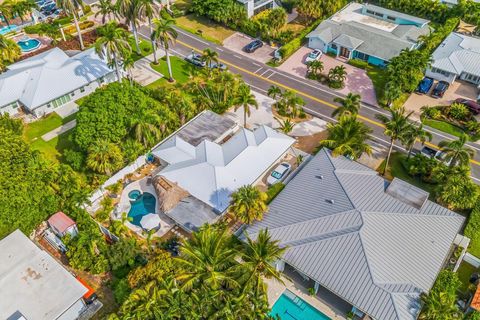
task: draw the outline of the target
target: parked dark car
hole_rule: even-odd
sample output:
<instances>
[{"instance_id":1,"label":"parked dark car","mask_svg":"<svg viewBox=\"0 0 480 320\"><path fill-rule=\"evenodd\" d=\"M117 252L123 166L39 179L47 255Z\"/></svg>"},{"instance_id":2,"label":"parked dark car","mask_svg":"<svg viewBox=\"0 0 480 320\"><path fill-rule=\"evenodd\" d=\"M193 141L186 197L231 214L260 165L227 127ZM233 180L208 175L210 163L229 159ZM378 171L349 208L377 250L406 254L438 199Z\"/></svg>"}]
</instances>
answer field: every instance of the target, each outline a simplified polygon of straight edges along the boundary
<instances>
[{"instance_id":1,"label":"parked dark car","mask_svg":"<svg viewBox=\"0 0 480 320\"><path fill-rule=\"evenodd\" d=\"M263 46L263 42L261 40L257 39L256 39L244 47L244 51L248 53L252 53L256 51L258 49Z\"/></svg>"},{"instance_id":2,"label":"parked dark car","mask_svg":"<svg viewBox=\"0 0 480 320\"><path fill-rule=\"evenodd\" d=\"M433 79L428 77L424 77L417 87L416 92L422 94L427 94L430 90L434 82L434 80Z\"/></svg>"},{"instance_id":3,"label":"parked dark car","mask_svg":"<svg viewBox=\"0 0 480 320\"><path fill-rule=\"evenodd\" d=\"M437 83L433 90L431 95L435 98L439 98L443 97L445 93L449 87L449 83L444 81L441 81Z\"/></svg>"},{"instance_id":4,"label":"parked dark car","mask_svg":"<svg viewBox=\"0 0 480 320\"><path fill-rule=\"evenodd\" d=\"M454 101L457 103L465 105L472 113L476 115L480 114L480 104L472 100L465 99L461 98L459 98Z\"/></svg>"}]
</instances>

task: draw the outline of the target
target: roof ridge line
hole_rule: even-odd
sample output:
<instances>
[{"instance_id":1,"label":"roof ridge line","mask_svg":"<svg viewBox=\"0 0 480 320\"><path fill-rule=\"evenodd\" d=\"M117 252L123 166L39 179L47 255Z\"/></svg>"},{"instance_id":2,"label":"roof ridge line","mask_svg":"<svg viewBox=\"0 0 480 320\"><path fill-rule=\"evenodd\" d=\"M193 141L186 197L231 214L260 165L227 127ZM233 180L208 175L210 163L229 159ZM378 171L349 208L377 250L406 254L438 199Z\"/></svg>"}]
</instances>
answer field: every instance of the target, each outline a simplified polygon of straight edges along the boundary
<instances>
[{"instance_id":1,"label":"roof ridge line","mask_svg":"<svg viewBox=\"0 0 480 320\"><path fill-rule=\"evenodd\" d=\"M338 237L354 233L360 233L361 228L361 224L360 226L355 226L347 228L341 229L340 230L327 233L321 235L304 238L301 239L288 242L285 243L285 246L298 247L299 247L310 244L314 242L315 242L328 239L328 240L338 238ZM295 245L296 242L301 242L303 241L308 241L308 242ZM330 234L334 234L333 236L329 236Z\"/></svg>"}]
</instances>

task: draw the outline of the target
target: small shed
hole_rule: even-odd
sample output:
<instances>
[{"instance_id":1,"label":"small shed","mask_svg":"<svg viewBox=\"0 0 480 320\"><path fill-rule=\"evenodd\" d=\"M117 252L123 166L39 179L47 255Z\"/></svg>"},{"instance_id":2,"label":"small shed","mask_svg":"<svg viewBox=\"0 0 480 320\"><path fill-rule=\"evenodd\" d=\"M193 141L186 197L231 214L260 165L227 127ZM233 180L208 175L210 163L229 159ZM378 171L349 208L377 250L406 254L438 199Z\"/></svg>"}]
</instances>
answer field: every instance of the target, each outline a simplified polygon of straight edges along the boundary
<instances>
[{"instance_id":1,"label":"small shed","mask_svg":"<svg viewBox=\"0 0 480 320\"><path fill-rule=\"evenodd\" d=\"M62 212L57 212L51 216L48 220L48 225L57 236L61 238L68 234L74 237L78 234L78 229L75 221Z\"/></svg>"}]
</instances>

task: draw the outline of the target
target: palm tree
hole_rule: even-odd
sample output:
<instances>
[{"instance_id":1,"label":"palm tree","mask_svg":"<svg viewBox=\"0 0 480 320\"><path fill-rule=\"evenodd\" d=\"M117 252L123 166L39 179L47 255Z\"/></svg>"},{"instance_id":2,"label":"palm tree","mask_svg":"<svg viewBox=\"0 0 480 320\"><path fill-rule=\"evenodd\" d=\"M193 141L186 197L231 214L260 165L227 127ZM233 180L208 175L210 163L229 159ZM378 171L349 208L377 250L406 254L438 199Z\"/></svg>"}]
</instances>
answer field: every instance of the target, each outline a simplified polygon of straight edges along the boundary
<instances>
[{"instance_id":1,"label":"palm tree","mask_svg":"<svg viewBox=\"0 0 480 320\"><path fill-rule=\"evenodd\" d=\"M237 218L244 223L251 224L255 220L261 220L264 213L268 211L268 207L266 203L268 197L266 193L259 190L256 186L246 185L241 187L235 192L231 195L231 199L229 211L234 214L236 218Z\"/></svg>"},{"instance_id":2,"label":"palm tree","mask_svg":"<svg viewBox=\"0 0 480 320\"><path fill-rule=\"evenodd\" d=\"M350 93L349 92L345 98L340 98L338 97L334 99L335 102L340 103L341 106L333 111L332 116L333 117L347 115L356 116L358 113L361 106L360 101L361 103L361 96L358 94Z\"/></svg>"},{"instance_id":3,"label":"palm tree","mask_svg":"<svg viewBox=\"0 0 480 320\"><path fill-rule=\"evenodd\" d=\"M475 206L479 192L478 186L470 179L468 174L462 173L458 174L450 173L446 180L439 184L436 191L437 201L452 210L463 209L470 209Z\"/></svg>"},{"instance_id":4,"label":"palm tree","mask_svg":"<svg viewBox=\"0 0 480 320\"><path fill-rule=\"evenodd\" d=\"M9 5L8 1L3 1L5 2L0 3L0 15L6 23L8 27L9 25L10 27L10 20L13 16L10 4Z\"/></svg>"},{"instance_id":5,"label":"palm tree","mask_svg":"<svg viewBox=\"0 0 480 320\"><path fill-rule=\"evenodd\" d=\"M251 93L250 88L249 86L245 84L241 84L239 87L238 92L235 98L234 99L234 110L237 112L238 108L242 107L244 111L244 127L248 126L247 125L246 120L247 122L247 117L250 117L251 113L250 106L252 106L256 108L254 109L258 109L258 103L255 98L255 96Z\"/></svg>"},{"instance_id":6,"label":"palm tree","mask_svg":"<svg viewBox=\"0 0 480 320\"><path fill-rule=\"evenodd\" d=\"M6 63L12 63L21 56L21 51L19 46L13 41L4 37L4 36L0 35L0 71L4 68L3 64Z\"/></svg>"},{"instance_id":7,"label":"palm tree","mask_svg":"<svg viewBox=\"0 0 480 320\"><path fill-rule=\"evenodd\" d=\"M205 48L207 49L203 50L202 56L201 58L203 62L205 62L207 70L208 70L208 74L210 74L212 70L212 63L218 63L218 54L216 51L209 49L211 48Z\"/></svg>"},{"instance_id":8,"label":"palm tree","mask_svg":"<svg viewBox=\"0 0 480 320\"><path fill-rule=\"evenodd\" d=\"M159 116L151 112L146 111L139 116L135 121L132 127L134 137L138 142L142 143L143 146L147 147L155 144L162 136L161 123L162 122Z\"/></svg>"},{"instance_id":9,"label":"palm tree","mask_svg":"<svg viewBox=\"0 0 480 320\"><path fill-rule=\"evenodd\" d=\"M274 264L276 261L280 260L286 248L279 247L279 240L271 240L271 235L269 234L267 228L259 231L256 240L252 240L247 234L241 255L242 264L240 266L240 275L239 282L244 285L244 292L248 289L252 288L255 293L265 292L266 288L263 278L269 279L273 278L282 283L279 272L275 269Z\"/></svg>"},{"instance_id":10,"label":"palm tree","mask_svg":"<svg viewBox=\"0 0 480 320\"><path fill-rule=\"evenodd\" d=\"M456 297L455 293L446 292L438 290L433 290L428 294L424 294L420 297L423 303L423 307L419 317L420 320L430 320L434 319L451 320L462 320L462 314L458 308L456 304Z\"/></svg>"},{"instance_id":11,"label":"palm tree","mask_svg":"<svg viewBox=\"0 0 480 320\"><path fill-rule=\"evenodd\" d=\"M328 75L329 81L332 83L339 84L341 88L341 85L342 87L347 74L345 66L341 65L339 65L332 68L330 69Z\"/></svg>"},{"instance_id":12,"label":"palm tree","mask_svg":"<svg viewBox=\"0 0 480 320\"><path fill-rule=\"evenodd\" d=\"M288 134L292 131L296 124L288 118L284 120L281 120L275 117L275 120L279 123L280 127L279 128L283 133Z\"/></svg>"},{"instance_id":13,"label":"palm tree","mask_svg":"<svg viewBox=\"0 0 480 320\"><path fill-rule=\"evenodd\" d=\"M302 107L306 102L293 91L289 90L285 90L281 96L280 101L276 102L274 105L277 109L280 115L295 118L299 115L299 113L302 109Z\"/></svg>"},{"instance_id":14,"label":"palm tree","mask_svg":"<svg viewBox=\"0 0 480 320\"><path fill-rule=\"evenodd\" d=\"M402 91L400 87L396 83L392 82L388 82L385 86L384 97L387 103L387 106L391 106L397 99L399 99L403 92Z\"/></svg>"},{"instance_id":15,"label":"palm tree","mask_svg":"<svg viewBox=\"0 0 480 320\"><path fill-rule=\"evenodd\" d=\"M121 151L118 146L105 140L101 140L96 142L89 148L87 157L86 162L87 167L98 173L110 175L114 171L122 166L123 160Z\"/></svg>"},{"instance_id":16,"label":"palm tree","mask_svg":"<svg viewBox=\"0 0 480 320\"><path fill-rule=\"evenodd\" d=\"M153 1L155 0L139 0L138 9L138 15L141 17L145 17L148 19L148 23L150 30L151 34L153 32L152 19L154 19L157 15L158 17L159 10L157 4ZM154 55L154 64L158 64L156 53L157 46L154 40L150 39L151 41L152 49L155 54Z\"/></svg>"},{"instance_id":17,"label":"palm tree","mask_svg":"<svg viewBox=\"0 0 480 320\"><path fill-rule=\"evenodd\" d=\"M128 216L126 212L121 213L121 219L119 220L115 220L112 222L112 226L114 234L120 237L126 234L128 234L129 229L126 224L127 221L132 223L133 219L133 218Z\"/></svg>"},{"instance_id":18,"label":"palm tree","mask_svg":"<svg viewBox=\"0 0 480 320\"><path fill-rule=\"evenodd\" d=\"M129 81L131 86L133 86L133 80L134 82L133 74L132 72L135 67L135 62L136 62L133 56L131 55L127 55L129 56L124 57L122 63L122 69L127 73L127 77Z\"/></svg>"},{"instance_id":19,"label":"palm tree","mask_svg":"<svg viewBox=\"0 0 480 320\"><path fill-rule=\"evenodd\" d=\"M414 113L412 112L405 114L406 110L402 107L403 108L390 108L390 118L382 114L376 114L376 118L383 122L385 126L384 134L390 137L390 144L384 168L383 169L382 175L384 175L388 167L391 154L395 141L399 140L404 142L410 126L409 118Z\"/></svg>"},{"instance_id":20,"label":"palm tree","mask_svg":"<svg viewBox=\"0 0 480 320\"><path fill-rule=\"evenodd\" d=\"M450 162L450 167L458 165L465 166L469 164L470 159L474 156L475 152L473 149L465 145L469 137L465 134L462 134L457 140L451 141L442 141L438 144L441 149L443 153L444 151L445 156L443 160L447 163Z\"/></svg>"},{"instance_id":21,"label":"palm tree","mask_svg":"<svg viewBox=\"0 0 480 320\"><path fill-rule=\"evenodd\" d=\"M180 250L181 254L176 260L182 269L176 279L183 282L182 287L187 290L200 286L208 289L208 291L217 290L221 288L234 288L238 287L238 282L234 279L237 252L232 239L226 228L220 228L206 223L198 232L194 232L191 238L182 243Z\"/></svg>"},{"instance_id":22,"label":"palm tree","mask_svg":"<svg viewBox=\"0 0 480 320\"><path fill-rule=\"evenodd\" d=\"M160 43L163 47L166 55L166 60L169 73L169 82L173 82L174 80L172 72L171 64L170 60L169 51L170 44L174 42L178 35L176 31L173 27L175 24L175 20L168 18L166 19L161 17L153 20L154 30L151 35L151 39L156 43Z\"/></svg>"},{"instance_id":23,"label":"palm tree","mask_svg":"<svg viewBox=\"0 0 480 320\"><path fill-rule=\"evenodd\" d=\"M139 25L139 21L144 17L140 15L140 4L141 0L118 0L116 3L117 9L120 15L125 19L125 23L129 25L132 29L133 34L134 38L136 53L141 56L141 52L139 44L138 33L137 29Z\"/></svg>"},{"instance_id":24,"label":"palm tree","mask_svg":"<svg viewBox=\"0 0 480 320\"><path fill-rule=\"evenodd\" d=\"M81 30L79 25L77 15L77 11L82 5L81 0L56 0L57 2L58 7L62 9L67 15L72 15L74 20L74 22L78 37L80 45L80 47L82 51L85 49L82 36L81 34Z\"/></svg>"},{"instance_id":25,"label":"palm tree","mask_svg":"<svg viewBox=\"0 0 480 320\"><path fill-rule=\"evenodd\" d=\"M6 0L5 2L6 4L9 8L10 14L13 16L18 16L21 20L23 25L24 21L24 16L29 13L34 9L38 7L37 6L34 0Z\"/></svg>"},{"instance_id":26,"label":"palm tree","mask_svg":"<svg viewBox=\"0 0 480 320\"><path fill-rule=\"evenodd\" d=\"M370 137L371 129L361 122L357 121L355 117L349 116L344 116L339 119L338 124L329 123L327 126L328 138L320 142L320 146L330 148L333 156L343 155L357 160L363 153L371 154L372 150L370 145L366 142Z\"/></svg>"},{"instance_id":27,"label":"palm tree","mask_svg":"<svg viewBox=\"0 0 480 320\"><path fill-rule=\"evenodd\" d=\"M307 63L307 70L308 74L314 75L315 77L319 76L317 75L322 72L324 68L323 62L319 60L314 60Z\"/></svg>"},{"instance_id":28,"label":"palm tree","mask_svg":"<svg viewBox=\"0 0 480 320\"><path fill-rule=\"evenodd\" d=\"M276 86L272 85L268 90L267 95L273 99L275 99L280 96L281 96L282 92L280 88Z\"/></svg>"},{"instance_id":29,"label":"palm tree","mask_svg":"<svg viewBox=\"0 0 480 320\"><path fill-rule=\"evenodd\" d=\"M95 43L95 51L102 59L106 58L109 64L115 66L117 76L120 82L122 76L120 69L120 62L124 60L131 55L131 48L128 39L128 32L124 29L118 26L116 22L112 21L97 29L100 36L97 39Z\"/></svg>"},{"instance_id":30,"label":"palm tree","mask_svg":"<svg viewBox=\"0 0 480 320\"><path fill-rule=\"evenodd\" d=\"M407 149L408 153L407 159L408 158L410 158L411 154L412 151L416 141L418 140L423 146L427 140L430 141L432 140L432 134L424 129L422 123L418 124L419 125L411 124L405 135L404 144Z\"/></svg>"},{"instance_id":31,"label":"palm tree","mask_svg":"<svg viewBox=\"0 0 480 320\"><path fill-rule=\"evenodd\" d=\"M117 8L118 7L114 4L113 4L111 0L99 0L99 2L92 5L99 10L94 15L95 18L100 15L102 16L102 24L105 24L107 19L112 20L119 20L119 16Z\"/></svg>"}]
</instances>

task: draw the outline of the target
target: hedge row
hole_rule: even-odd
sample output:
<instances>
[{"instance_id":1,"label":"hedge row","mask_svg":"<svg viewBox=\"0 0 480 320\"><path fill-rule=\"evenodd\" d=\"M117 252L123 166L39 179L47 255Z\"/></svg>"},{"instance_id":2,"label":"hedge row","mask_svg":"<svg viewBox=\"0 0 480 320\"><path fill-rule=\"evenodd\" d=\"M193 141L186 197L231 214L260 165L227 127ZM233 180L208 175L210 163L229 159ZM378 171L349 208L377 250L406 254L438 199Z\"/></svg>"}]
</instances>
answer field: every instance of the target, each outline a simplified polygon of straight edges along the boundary
<instances>
[{"instance_id":1,"label":"hedge row","mask_svg":"<svg viewBox=\"0 0 480 320\"><path fill-rule=\"evenodd\" d=\"M471 239L468 251L475 256L480 257L480 200L479 200L471 212L469 216L468 222L464 231L464 235Z\"/></svg>"},{"instance_id":2,"label":"hedge row","mask_svg":"<svg viewBox=\"0 0 480 320\"><path fill-rule=\"evenodd\" d=\"M311 25L303 30L299 35L281 47L280 52L282 59L286 59L299 49L303 44L305 40L307 35L312 31L320 24L322 20L320 19L319 19Z\"/></svg>"}]
</instances>

